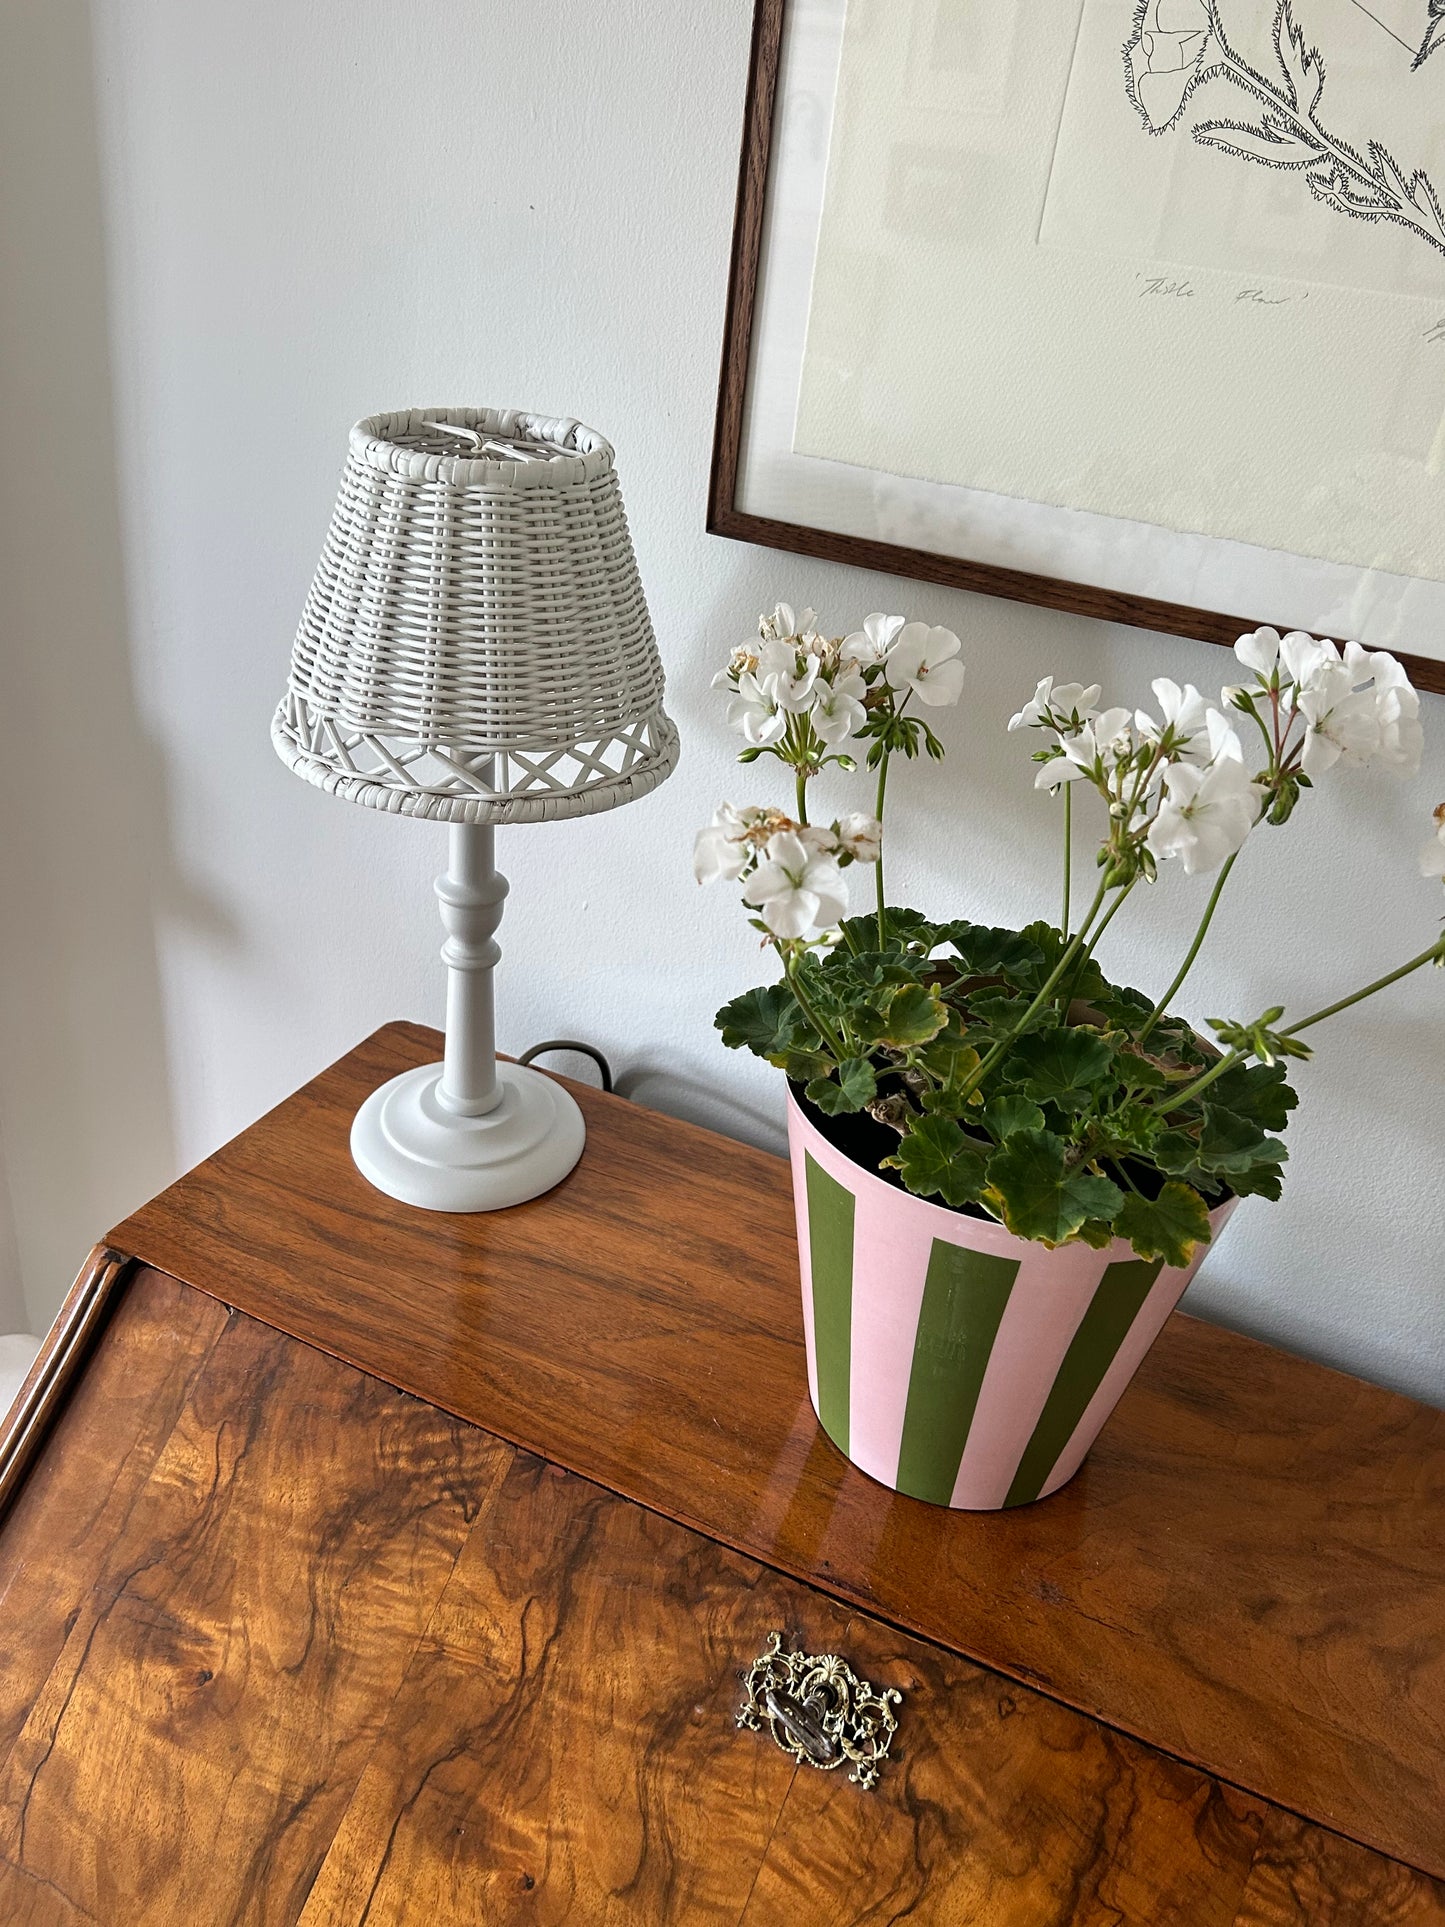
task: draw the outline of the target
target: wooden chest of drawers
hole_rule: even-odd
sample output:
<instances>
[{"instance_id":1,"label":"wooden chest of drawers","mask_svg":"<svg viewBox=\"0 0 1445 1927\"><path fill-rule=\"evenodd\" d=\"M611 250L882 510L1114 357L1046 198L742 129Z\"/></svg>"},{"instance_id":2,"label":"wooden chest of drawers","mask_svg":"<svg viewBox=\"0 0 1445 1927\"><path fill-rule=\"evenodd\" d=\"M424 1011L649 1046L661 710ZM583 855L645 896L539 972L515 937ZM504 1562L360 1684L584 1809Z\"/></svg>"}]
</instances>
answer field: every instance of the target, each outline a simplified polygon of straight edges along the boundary
<instances>
[{"instance_id":1,"label":"wooden chest of drawers","mask_svg":"<svg viewBox=\"0 0 1445 1927\"><path fill-rule=\"evenodd\" d=\"M1189 1319L1174 1320L1081 1476L1051 1501L1004 1516L951 1515L883 1491L822 1440L807 1403L786 1168L777 1160L590 1092L585 1161L558 1192L509 1214L464 1220L407 1212L365 1186L346 1155L349 1117L369 1087L436 1051L431 1033L391 1026L115 1231L75 1290L0 1452L0 1923L776 1922L1346 1924L1445 1923L1445 1416ZM904 1694L892 1752L873 1791L799 1763L735 1721L741 1673L774 1630Z\"/></svg>"}]
</instances>

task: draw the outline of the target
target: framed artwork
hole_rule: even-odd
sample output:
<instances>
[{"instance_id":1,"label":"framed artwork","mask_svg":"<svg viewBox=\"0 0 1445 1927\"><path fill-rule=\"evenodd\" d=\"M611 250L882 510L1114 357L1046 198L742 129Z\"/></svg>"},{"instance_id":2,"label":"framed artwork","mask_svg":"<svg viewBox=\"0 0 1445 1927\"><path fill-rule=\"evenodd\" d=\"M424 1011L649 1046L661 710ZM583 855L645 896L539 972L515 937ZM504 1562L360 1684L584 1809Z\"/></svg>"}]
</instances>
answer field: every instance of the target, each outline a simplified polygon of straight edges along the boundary
<instances>
[{"instance_id":1,"label":"framed artwork","mask_svg":"<svg viewBox=\"0 0 1445 1927\"><path fill-rule=\"evenodd\" d=\"M1223 644L1259 623L1352 639L1405 656L1419 686L1445 691L1445 0L758 0L710 494L709 529L724 535Z\"/></svg>"}]
</instances>

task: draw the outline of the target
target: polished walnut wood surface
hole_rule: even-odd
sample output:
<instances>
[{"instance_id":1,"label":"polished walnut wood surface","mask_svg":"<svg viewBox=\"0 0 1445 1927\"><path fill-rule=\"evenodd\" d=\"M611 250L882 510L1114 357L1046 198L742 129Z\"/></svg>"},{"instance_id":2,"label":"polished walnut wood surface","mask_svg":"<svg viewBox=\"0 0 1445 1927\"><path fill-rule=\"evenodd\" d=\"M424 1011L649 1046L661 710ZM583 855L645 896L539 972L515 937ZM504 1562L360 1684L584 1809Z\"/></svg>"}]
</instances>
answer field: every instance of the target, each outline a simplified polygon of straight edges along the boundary
<instances>
[{"instance_id":1,"label":"polished walnut wood surface","mask_svg":"<svg viewBox=\"0 0 1445 1927\"><path fill-rule=\"evenodd\" d=\"M437 1054L436 1034L399 1024L380 1033L115 1231L113 1242L218 1298L900 1627L1009 1674L1230 1782L1437 1875L1445 1873L1445 1531L1445 1414L1197 1321L1174 1317L1079 1477L1053 1499L1003 1515L951 1514L887 1492L851 1468L820 1435L807 1400L789 1181L781 1161L577 1086L591 1135L583 1163L554 1194L508 1213L465 1218L411 1212L373 1191L350 1164L347 1130L358 1103L382 1079Z\"/></svg>"},{"instance_id":2,"label":"polished walnut wood surface","mask_svg":"<svg viewBox=\"0 0 1445 1927\"><path fill-rule=\"evenodd\" d=\"M0 1601L30 1583L20 1646L3 1653L6 1728L0 1740L0 1918L10 1927L164 1927L301 1921L304 1927L731 1922L753 1927L987 1921L991 1927L1282 1927L1292 1922L1445 1924L1445 1889L956 1656L928 1646L141 1267L0 1534ZM739 1671L775 1627L906 1693L893 1753L874 1792L795 1764L762 1735L735 1729Z\"/></svg>"}]
</instances>

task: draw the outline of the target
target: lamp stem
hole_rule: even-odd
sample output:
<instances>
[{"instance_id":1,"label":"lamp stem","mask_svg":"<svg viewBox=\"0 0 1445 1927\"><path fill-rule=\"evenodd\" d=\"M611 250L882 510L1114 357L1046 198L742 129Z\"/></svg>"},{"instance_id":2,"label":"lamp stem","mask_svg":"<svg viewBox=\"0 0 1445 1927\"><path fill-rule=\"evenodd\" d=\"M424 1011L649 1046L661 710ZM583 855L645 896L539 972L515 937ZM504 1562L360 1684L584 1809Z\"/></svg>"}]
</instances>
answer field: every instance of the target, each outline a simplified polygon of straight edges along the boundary
<instances>
[{"instance_id":1,"label":"lamp stem","mask_svg":"<svg viewBox=\"0 0 1445 1927\"><path fill-rule=\"evenodd\" d=\"M448 968L448 982L444 1068L436 1099L448 1110L461 1116L482 1116L496 1108L503 1095L496 1073L493 971L502 954L495 938L509 884L494 865L494 826L459 822L451 824L448 871L436 879L435 889L447 938L440 954Z\"/></svg>"}]
</instances>

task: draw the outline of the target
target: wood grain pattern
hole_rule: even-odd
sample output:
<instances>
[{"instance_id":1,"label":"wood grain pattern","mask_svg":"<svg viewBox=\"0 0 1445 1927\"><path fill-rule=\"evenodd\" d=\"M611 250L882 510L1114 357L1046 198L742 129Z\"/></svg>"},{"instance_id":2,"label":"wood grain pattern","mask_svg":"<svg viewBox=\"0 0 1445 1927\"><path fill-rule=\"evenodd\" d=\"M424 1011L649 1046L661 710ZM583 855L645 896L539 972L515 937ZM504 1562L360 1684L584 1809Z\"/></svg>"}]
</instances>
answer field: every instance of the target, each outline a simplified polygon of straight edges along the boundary
<instances>
[{"instance_id":1,"label":"wood grain pattern","mask_svg":"<svg viewBox=\"0 0 1445 1927\"><path fill-rule=\"evenodd\" d=\"M521 1455L472 1534L302 1914L303 1927L397 1927L422 1919L504 1923L805 1922L1149 1922L1231 1927L1265 1813L1196 1773L978 1668L904 1639L585 1482ZM841 1651L870 1679L907 1688L898 1755L869 1795L843 1777L796 1767L766 1738L734 1728L738 1670L777 1625L814 1651Z\"/></svg>"},{"instance_id":2,"label":"wood grain pattern","mask_svg":"<svg viewBox=\"0 0 1445 1927\"><path fill-rule=\"evenodd\" d=\"M113 1300L122 1287L131 1260L100 1245L90 1253L8 1411L0 1415L0 1520L25 1481L25 1477L107 1318Z\"/></svg>"},{"instance_id":3,"label":"wood grain pattern","mask_svg":"<svg viewBox=\"0 0 1445 1927\"><path fill-rule=\"evenodd\" d=\"M90 1917L109 1926L294 1919L476 1512L511 1454L489 1437L234 1313L210 1347L118 1539L85 1571L91 1545L50 1562L76 1589L69 1629L0 1774L0 1919ZM73 1448L74 1423L48 1456L65 1464ZM148 1324L151 1345L165 1346L167 1327ZM87 1430L104 1436L106 1416L93 1411ZM17 1511L3 1542L25 1523Z\"/></svg>"},{"instance_id":4,"label":"wood grain pattern","mask_svg":"<svg viewBox=\"0 0 1445 1927\"><path fill-rule=\"evenodd\" d=\"M1217 1775L1434 1873L1445 1874L1440 1792L1445 1720L1445 1414L1197 1321L1175 1316L1079 1477L1049 1501L1001 1516L949 1513L887 1492L852 1469L820 1436L807 1402L789 1177L782 1161L576 1085L590 1134L582 1164L555 1193L510 1212L469 1218L409 1212L366 1185L348 1155L350 1116L382 1079L438 1054L435 1032L391 1025L120 1227L111 1241L256 1316L899 1626L1016 1677Z\"/></svg>"},{"instance_id":5,"label":"wood grain pattern","mask_svg":"<svg viewBox=\"0 0 1445 1927\"><path fill-rule=\"evenodd\" d=\"M987 1920L991 1927L1365 1927L1434 1927L1445 1890L955 1655L932 1648L586 1481L543 1463L152 1271L139 1267L0 1536L7 1695L28 1694L19 1733L0 1764L0 1918L10 1927L383 1923L738 1922L751 1926ZM734 1728L739 1671L775 1627L907 1693L893 1755L875 1792L795 1766L766 1737Z\"/></svg>"},{"instance_id":6,"label":"wood grain pattern","mask_svg":"<svg viewBox=\"0 0 1445 1927\"><path fill-rule=\"evenodd\" d=\"M65 1404L0 1530L0 1767L76 1620L82 1591L112 1589L115 1554L136 1501L175 1423L197 1371L227 1323L225 1308L157 1272L142 1271L126 1285L99 1345L70 1388ZM63 1311L55 1332L69 1328Z\"/></svg>"},{"instance_id":7,"label":"wood grain pattern","mask_svg":"<svg viewBox=\"0 0 1445 1927\"><path fill-rule=\"evenodd\" d=\"M1236 1927L1445 1927L1445 1885L1286 1814L1274 1812L1267 1821Z\"/></svg>"},{"instance_id":8,"label":"wood grain pattern","mask_svg":"<svg viewBox=\"0 0 1445 1927\"><path fill-rule=\"evenodd\" d=\"M767 184L786 0L757 0L749 71L706 524L709 533L795 553L1164 633L1198 638L1230 648L1241 633L1258 625L1254 619L912 548L745 513L736 504L767 194ZM1419 689L1445 693L1445 662L1406 654L1402 659Z\"/></svg>"},{"instance_id":9,"label":"wood grain pattern","mask_svg":"<svg viewBox=\"0 0 1445 1927\"><path fill-rule=\"evenodd\" d=\"M304 1927L443 1921L617 1923L738 1919L793 1777L793 1762L772 1745L749 1743L734 1728L739 1666L764 1642L766 1628L795 1618L801 1589L533 1457L520 1454L487 1514L473 1530L302 1915ZM847 1612L821 1599L814 1618L831 1639L842 1635Z\"/></svg>"}]
</instances>

